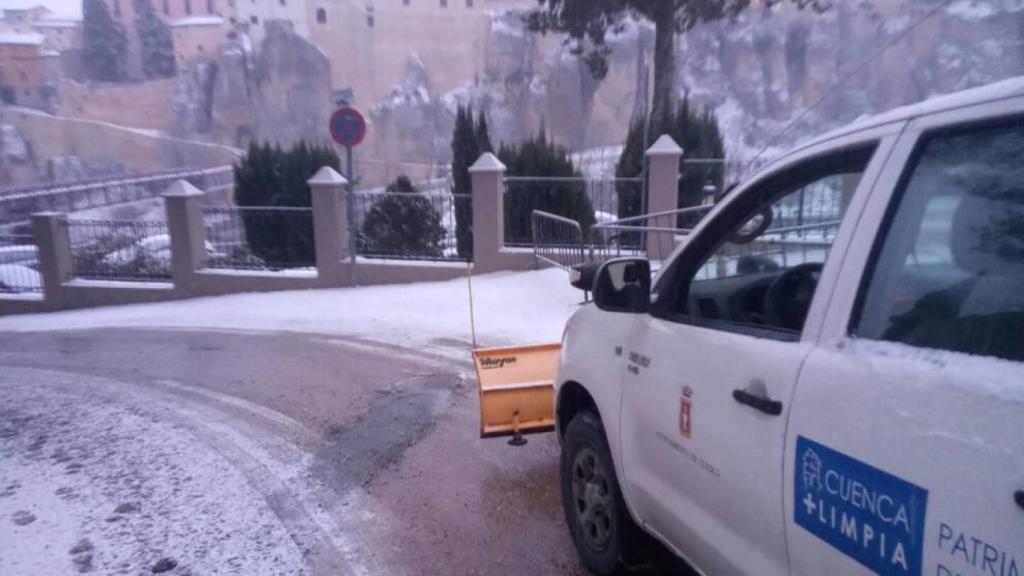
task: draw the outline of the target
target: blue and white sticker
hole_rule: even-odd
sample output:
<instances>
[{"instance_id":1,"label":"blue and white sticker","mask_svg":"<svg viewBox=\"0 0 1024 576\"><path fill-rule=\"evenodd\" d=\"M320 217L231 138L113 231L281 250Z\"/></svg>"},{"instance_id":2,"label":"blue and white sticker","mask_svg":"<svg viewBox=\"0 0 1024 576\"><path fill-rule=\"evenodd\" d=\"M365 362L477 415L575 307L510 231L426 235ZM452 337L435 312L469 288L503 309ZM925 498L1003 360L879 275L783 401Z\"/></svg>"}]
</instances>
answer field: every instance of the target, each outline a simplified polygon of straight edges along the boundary
<instances>
[{"instance_id":1,"label":"blue and white sticker","mask_svg":"<svg viewBox=\"0 0 1024 576\"><path fill-rule=\"evenodd\" d=\"M928 493L926 489L855 459L802 436L798 436L796 448L796 472L794 484L794 519L798 525L877 574L884 576L921 576L925 523Z\"/></svg>"}]
</instances>

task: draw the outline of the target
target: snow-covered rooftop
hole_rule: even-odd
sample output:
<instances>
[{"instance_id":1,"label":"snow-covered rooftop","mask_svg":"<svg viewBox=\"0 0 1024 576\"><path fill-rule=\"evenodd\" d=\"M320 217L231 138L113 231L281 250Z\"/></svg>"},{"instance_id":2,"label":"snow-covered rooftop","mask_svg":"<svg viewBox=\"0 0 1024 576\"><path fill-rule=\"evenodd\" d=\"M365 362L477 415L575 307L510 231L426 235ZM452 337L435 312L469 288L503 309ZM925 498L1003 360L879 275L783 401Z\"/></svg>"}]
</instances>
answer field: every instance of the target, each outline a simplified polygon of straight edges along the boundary
<instances>
[{"instance_id":1,"label":"snow-covered rooftop","mask_svg":"<svg viewBox=\"0 0 1024 576\"><path fill-rule=\"evenodd\" d=\"M223 18L219 16L207 15L209 16L193 16L174 20L170 26L177 27L202 26L221 26L224 22Z\"/></svg>"},{"instance_id":2,"label":"snow-covered rooftop","mask_svg":"<svg viewBox=\"0 0 1024 576\"><path fill-rule=\"evenodd\" d=\"M0 44L7 45L41 45L44 40L44 36L37 33L12 33L0 33Z\"/></svg>"},{"instance_id":3,"label":"snow-covered rooftop","mask_svg":"<svg viewBox=\"0 0 1024 576\"><path fill-rule=\"evenodd\" d=\"M32 26L38 28L75 28L81 26L82 23L80 19L54 16L47 16L32 23Z\"/></svg>"}]
</instances>

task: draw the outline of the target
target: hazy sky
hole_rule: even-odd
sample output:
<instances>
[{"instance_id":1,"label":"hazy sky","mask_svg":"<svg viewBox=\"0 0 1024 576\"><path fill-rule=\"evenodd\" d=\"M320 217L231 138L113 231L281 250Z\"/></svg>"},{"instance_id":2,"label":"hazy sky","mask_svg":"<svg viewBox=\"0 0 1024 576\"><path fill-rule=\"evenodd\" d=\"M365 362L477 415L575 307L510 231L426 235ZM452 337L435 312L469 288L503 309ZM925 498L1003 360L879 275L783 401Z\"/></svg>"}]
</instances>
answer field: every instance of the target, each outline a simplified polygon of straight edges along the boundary
<instances>
[{"instance_id":1,"label":"hazy sky","mask_svg":"<svg viewBox=\"0 0 1024 576\"><path fill-rule=\"evenodd\" d=\"M43 5L58 14L66 16L74 16L81 17L82 0L0 0L0 9L9 8L27 8L39 5Z\"/></svg>"}]
</instances>

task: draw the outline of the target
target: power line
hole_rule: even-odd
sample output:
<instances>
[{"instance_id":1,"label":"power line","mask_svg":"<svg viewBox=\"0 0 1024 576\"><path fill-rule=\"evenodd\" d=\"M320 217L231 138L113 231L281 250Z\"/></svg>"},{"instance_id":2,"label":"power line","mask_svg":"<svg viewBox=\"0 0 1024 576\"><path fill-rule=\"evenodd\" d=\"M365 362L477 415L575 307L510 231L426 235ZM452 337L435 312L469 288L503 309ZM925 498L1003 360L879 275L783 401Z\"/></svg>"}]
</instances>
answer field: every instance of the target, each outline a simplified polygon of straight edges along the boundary
<instances>
[{"instance_id":1,"label":"power line","mask_svg":"<svg viewBox=\"0 0 1024 576\"><path fill-rule=\"evenodd\" d=\"M934 6L907 28L898 34L889 42L874 52L871 56L848 73L838 74L838 81L835 85L804 108L800 113L778 132L771 136L765 145L751 161L753 163L760 159L763 154L812 110L841 87L849 79L860 74L867 66L871 64L922 24L936 14L941 9L950 4L953 0L943 0Z\"/></svg>"}]
</instances>

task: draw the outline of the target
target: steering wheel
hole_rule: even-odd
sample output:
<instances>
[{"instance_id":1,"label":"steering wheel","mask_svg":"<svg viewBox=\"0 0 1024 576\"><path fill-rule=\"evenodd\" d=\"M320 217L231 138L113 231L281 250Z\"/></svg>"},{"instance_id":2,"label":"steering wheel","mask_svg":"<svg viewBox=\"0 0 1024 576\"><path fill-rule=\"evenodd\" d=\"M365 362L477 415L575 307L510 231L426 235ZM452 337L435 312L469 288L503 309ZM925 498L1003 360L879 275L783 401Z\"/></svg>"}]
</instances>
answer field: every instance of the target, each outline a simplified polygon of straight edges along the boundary
<instances>
[{"instance_id":1,"label":"steering wheel","mask_svg":"<svg viewBox=\"0 0 1024 576\"><path fill-rule=\"evenodd\" d=\"M822 263L811 262L798 265L788 269L775 278L765 294L764 305L765 317L769 326L777 327L798 331L802 329L823 265Z\"/></svg>"}]
</instances>

